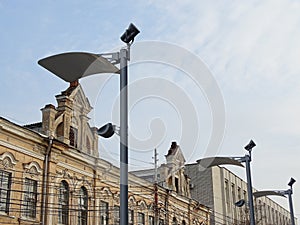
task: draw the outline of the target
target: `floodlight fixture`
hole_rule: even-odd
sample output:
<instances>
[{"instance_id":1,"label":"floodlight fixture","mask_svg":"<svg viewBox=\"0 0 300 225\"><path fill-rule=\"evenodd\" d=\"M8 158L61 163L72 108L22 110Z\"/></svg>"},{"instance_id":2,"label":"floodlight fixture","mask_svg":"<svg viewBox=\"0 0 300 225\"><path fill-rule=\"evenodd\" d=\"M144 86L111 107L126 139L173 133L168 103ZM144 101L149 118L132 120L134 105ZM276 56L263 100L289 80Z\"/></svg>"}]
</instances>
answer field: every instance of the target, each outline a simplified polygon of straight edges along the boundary
<instances>
[{"instance_id":1,"label":"floodlight fixture","mask_svg":"<svg viewBox=\"0 0 300 225\"><path fill-rule=\"evenodd\" d=\"M297 181L291 177L290 182L289 180L288 186L292 187L292 185Z\"/></svg>"},{"instance_id":2,"label":"floodlight fixture","mask_svg":"<svg viewBox=\"0 0 300 225\"><path fill-rule=\"evenodd\" d=\"M97 130L97 134L102 137L106 138L110 138L115 132L115 125L114 125L111 123L107 123Z\"/></svg>"},{"instance_id":3,"label":"floodlight fixture","mask_svg":"<svg viewBox=\"0 0 300 225\"><path fill-rule=\"evenodd\" d=\"M234 206L240 207L244 206L246 202L244 199L243 199L239 200L240 201L233 203L236 205Z\"/></svg>"},{"instance_id":4,"label":"floodlight fixture","mask_svg":"<svg viewBox=\"0 0 300 225\"><path fill-rule=\"evenodd\" d=\"M252 151L252 147L253 149L256 145L253 140L250 140L249 144L244 147L247 151L251 152Z\"/></svg>"},{"instance_id":5,"label":"floodlight fixture","mask_svg":"<svg viewBox=\"0 0 300 225\"><path fill-rule=\"evenodd\" d=\"M136 28L134 24L130 23L130 24L128 28L122 35L120 38L122 41L128 44L133 42L136 35L140 33L140 31Z\"/></svg>"}]
</instances>

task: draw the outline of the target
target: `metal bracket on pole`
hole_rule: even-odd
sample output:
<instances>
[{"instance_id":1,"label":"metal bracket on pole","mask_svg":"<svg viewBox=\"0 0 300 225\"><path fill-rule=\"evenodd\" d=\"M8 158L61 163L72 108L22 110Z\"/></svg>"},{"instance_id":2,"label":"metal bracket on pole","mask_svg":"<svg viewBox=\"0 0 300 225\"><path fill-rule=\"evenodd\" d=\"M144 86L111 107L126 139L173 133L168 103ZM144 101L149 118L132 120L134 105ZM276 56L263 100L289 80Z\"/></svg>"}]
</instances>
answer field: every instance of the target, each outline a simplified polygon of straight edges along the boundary
<instances>
[{"instance_id":1,"label":"metal bracket on pole","mask_svg":"<svg viewBox=\"0 0 300 225\"><path fill-rule=\"evenodd\" d=\"M246 161L251 162L251 155L249 154L250 155L245 154L247 155L240 157L229 157L232 159L237 161L241 163L245 163Z\"/></svg>"},{"instance_id":2,"label":"metal bracket on pole","mask_svg":"<svg viewBox=\"0 0 300 225\"><path fill-rule=\"evenodd\" d=\"M119 52L116 52L112 53L106 53L98 54L98 55L103 57L108 60L111 64L116 65L116 64L120 64L120 54Z\"/></svg>"}]
</instances>

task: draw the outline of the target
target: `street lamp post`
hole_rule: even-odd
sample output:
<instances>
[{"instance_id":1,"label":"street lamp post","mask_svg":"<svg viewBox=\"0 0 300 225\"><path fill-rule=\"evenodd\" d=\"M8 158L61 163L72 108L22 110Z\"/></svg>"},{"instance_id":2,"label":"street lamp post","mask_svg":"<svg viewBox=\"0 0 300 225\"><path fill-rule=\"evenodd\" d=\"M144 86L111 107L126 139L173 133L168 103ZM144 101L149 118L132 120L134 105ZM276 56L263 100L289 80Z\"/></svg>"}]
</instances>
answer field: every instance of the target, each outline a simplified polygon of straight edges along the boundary
<instances>
[{"instance_id":1,"label":"street lamp post","mask_svg":"<svg viewBox=\"0 0 300 225\"><path fill-rule=\"evenodd\" d=\"M48 57L38 61L38 64L45 68L67 82L72 82L87 76L100 73L120 73L120 133L119 131L120 139L120 225L128 225L128 94L127 90L128 76L128 70L127 65L130 58L130 47L133 42L135 37L140 31L132 24L130 24L127 30L120 36L121 40L127 44L127 48L122 48L119 52L104 54L98 54L79 52L69 53L65 53ZM120 64L120 70L115 65L115 64ZM113 128L113 126L109 126L109 128ZM99 131L98 129L98 134L101 135ZM111 132L111 136L114 132Z\"/></svg>"},{"instance_id":2,"label":"street lamp post","mask_svg":"<svg viewBox=\"0 0 300 225\"><path fill-rule=\"evenodd\" d=\"M297 181L294 179L292 177L287 185L291 187L287 190L272 190L262 191L258 191L252 194L257 198L270 195L274 195L284 197L288 196L289 202L290 213L291 225L295 225L295 219L294 217L293 202L292 200L293 188L292 189L293 184Z\"/></svg>"},{"instance_id":3,"label":"street lamp post","mask_svg":"<svg viewBox=\"0 0 300 225\"><path fill-rule=\"evenodd\" d=\"M199 165L205 168L211 167L219 165L234 165L243 167L244 166L240 163L245 163L246 167L247 185L248 196L250 215L250 225L255 225L255 216L254 211L253 196L252 187L251 172L250 167L251 157L251 153L252 149L257 145L251 140L248 145L247 144L244 148L250 153L244 156L240 157L211 157L198 160Z\"/></svg>"},{"instance_id":4,"label":"street lamp post","mask_svg":"<svg viewBox=\"0 0 300 225\"><path fill-rule=\"evenodd\" d=\"M255 144L254 145L249 151L249 152L248 156L247 154L243 157L241 158L242 162L245 162L246 168L247 183L248 197L249 204L250 216L250 223L251 225L255 225L254 204L253 201L252 181L251 176L250 164L251 160L251 151ZM248 145L245 147L247 151L248 149L246 148ZM253 144L254 142L252 140ZM251 142L249 143L250 145L251 143Z\"/></svg>"}]
</instances>

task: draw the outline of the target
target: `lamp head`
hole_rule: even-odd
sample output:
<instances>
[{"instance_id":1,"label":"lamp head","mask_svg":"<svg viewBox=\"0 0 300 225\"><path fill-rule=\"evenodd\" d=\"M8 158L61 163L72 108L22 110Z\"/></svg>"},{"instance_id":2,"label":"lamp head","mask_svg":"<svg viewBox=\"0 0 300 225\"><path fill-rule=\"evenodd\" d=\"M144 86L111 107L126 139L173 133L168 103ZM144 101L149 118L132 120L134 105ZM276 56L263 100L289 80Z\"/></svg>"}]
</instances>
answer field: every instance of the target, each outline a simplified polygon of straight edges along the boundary
<instances>
[{"instance_id":1,"label":"lamp head","mask_svg":"<svg viewBox=\"0 0 300 225\"><path fill-rule=\"evenodd\" d=\"M251 150L252 152L252 147L253 149L256 145L253 140L250 140L249 144L244 147L246 150L250 152Z\"/></svg>"},{"instance_id":2,"label":"lamp head","mask_svg":"<svg viewBox=\"0 0 300 225\"><path fill-rule=\"evenodd\" d=\"M139 32L140 34L140 31L131 23L128 28L122 35L120 38L122 41L128 44L131 42L133 42L135 37Z\"/></svg>"},{"instance_id":3,"label":"lamp head","mask_svg":"<svg viewBox=\"0 0 300 225\"><path fill-rule=\"evenodd\" d=\"M296 181L295 179L291 178L288 184L291 188L292 186Z\"/></svg>"},{"instance_id":4,"label":"lamp head","mask_svg":"<svg viewBox=\"0 0 300 225\"><path fill-rule=\"evenodd\" d=\"M103 126L97 130L98 135L103 137L106 138L110 138L115 132L114 125L111 124L113 123L107 123L107 124Z\"/></svg>"},{"instance_id":5,"label":"lamp head","mask_svg":"<svg viewBox=\"0 0 300 225\"><path fill-rule=\"evenodd\" d=\"M241 207L245 204L245 200L243 199L239 200L240 201L233 203L236 205L234 206Z\"/></svg>"}]
</instances>

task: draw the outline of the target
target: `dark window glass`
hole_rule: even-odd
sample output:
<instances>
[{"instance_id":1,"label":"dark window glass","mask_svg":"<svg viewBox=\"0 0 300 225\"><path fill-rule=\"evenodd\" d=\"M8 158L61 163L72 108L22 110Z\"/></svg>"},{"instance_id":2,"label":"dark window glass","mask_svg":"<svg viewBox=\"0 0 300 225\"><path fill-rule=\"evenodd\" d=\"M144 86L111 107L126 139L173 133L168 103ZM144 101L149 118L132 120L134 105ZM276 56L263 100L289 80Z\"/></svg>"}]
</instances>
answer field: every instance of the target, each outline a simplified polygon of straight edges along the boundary
<instances>
[{"instance_id":1,"label":"dark window glass","mask_svg":"<svg viewBox=\"0 0 300 225\"><path fill-rule=\"evenodd\" d=\"M119 225L120 221L120 207L118 206L114 206L114 211L113 212L114 216L113 214L114 221L114 225Z\"/></svg>"},{"instance_id":2,"label":"dark window glass","mask_svg":"<svg viewBox=\"0 0 300 225\"><path fill-rule=\"evenodd\" d=\"M101 201L100 204L100 224L103 225L108 225L109 219L109 204L107 202Z\"/></svg>"},{"instance_id":3,"label":"dark window glass","mask_svg":"<svg viewBox=\"0 0 300 225\"><path fill-rule=\"evenodd\" d=\"M130 209L128 211L128 217L129 225L133 225L134 223L134 211Z\"/></svg>"},{"instance_id":4,"label":"dark window glass","mask_svg":"<svg viewBox=\"0 0 300 225\"><path fill-rule=\"evenodd\" d=\"M9 172L4 171L0 170L0 211L3 212L8 213L9 211L10 198L11 184L11 173Z\"/></svg>"},{"instance_id":5,"label":"dark window glass","mask_svg":"<svg viewBox=\"0 0 300 225\"><path fill-rule=\"evenodd\" d=\"M153 216L149 216L149 225L154 225L154 217Z\"/></svg>"},{"instance_id":6,"label":"dark window glass","mask_svg":"<svg viewBox=\"0 0 300 225\"><path fill-rule=\"evenodd\" d=\"M37 181L27 178L25 178L25 186L23 202L23 216L25 217L32 218L36 218L36 214L37 198Z\"/></svg>"},{"instance_id":7,"label":"dark window glass","mask_svg":"<svg viewBox=\"0 0 300 225\"><path fill-rule=\"evenodd\" d=\"M72 127L70 127L70 131L69 135L70 145L76 148L77 148L77 144L78 132L76 128Z\"/></svg>"},{"instance_id":8,"label":"dark window glass","mask_svg":"<svg viewBox=\"0 0 300 225\"><path fill-rule=\"evenodd\" d=\"M88 213L88 196L87 191L85 187L81 187L79 195L78 203L79 207L78 218L78 225L87 225Z\"/></svg>"},{"instance_id":9,"label":"dark window glass","mask_svg":"<svg viewBox=\"0 0 300 225\"><path fill-rule=\"evenodd\" d=\"M139 211L138 216L138 225L144 225L145 223L145 214L144 213L140 213Z\"/></svg>"},{"instance_id":10,"label":"dark window glass","mask_svg":"<svg viewBox=\"0 0 300 225\"><path fill-rule=\"evenodd\" d=\"M66 181L62 181L59 188L59 196L58 200L59 208L59 223L62 224L66 225L68 224L69 210L69 186L67 182Z\"/></svg>"}]
</instances>

